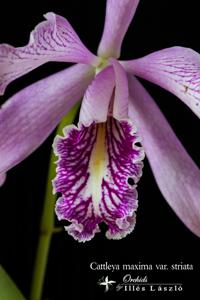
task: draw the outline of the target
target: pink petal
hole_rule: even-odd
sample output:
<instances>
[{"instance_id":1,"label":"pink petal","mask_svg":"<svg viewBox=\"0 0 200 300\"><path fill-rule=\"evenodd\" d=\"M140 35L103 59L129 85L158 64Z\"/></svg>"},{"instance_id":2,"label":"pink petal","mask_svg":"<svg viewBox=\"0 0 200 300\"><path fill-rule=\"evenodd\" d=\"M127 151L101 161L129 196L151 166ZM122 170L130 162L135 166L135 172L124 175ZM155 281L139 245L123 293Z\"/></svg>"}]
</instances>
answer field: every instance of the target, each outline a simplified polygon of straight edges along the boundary
<instances>
[{"instance_id":1,"label":"pink petal","mask_svg":"<svg viewBox=\"0 0 200 300\"><path fill-rule=\"evenodd\" d=\"M40 81L24 89L12 97L4 104L0 110L0 173L3 173L17 164L27 157L30 154L44 141L53 130L59 122L60 120L75 103L80 100L87 86L90 82L94 74L93 68L85 65L76 65Z\"/></svg>"},{"instance_id":2,"label":"pink petal","mask_svg":"<svg viewBox=\"0 0 200 300\"><path fill-rule=\"evenodd\" d=\"M133 73L133 74L148 80L155 83L171 92L181 99L186 105L190 107L195 114L200 117L200 54L188 48L178 47L171 47L173 48L164 49L160 51L155 52L146 56L142 58L130 61L122 62L127 71Z\"/></svg>"},{"instance_id":3,"label":"pink petal","mask_svg":"<svg viewBox=\"0 0 200 300\"><path fill-rule=\"evenodd\" d=\"M129 79L131 99L130 103L129 112L130 118L138 125L143 141L143 146L148 158L157 183L163 195L169 204L187 227L198 236L200 236L200 171L177 138L167 121L151 97L139 82L135 78L130 76Z\"/></svg>"},{"instance_id":4,"label":"pink petal","mask_svg":"<svg viewBox=\"0 0 200 300\"><path fill-rule=\"evenodd\" d=\"M129 95L128 82L125 70L124 69L118 61L114 59L110 60L113 66L115 78L115 93L113 107L113 115L116 119L120 120L121 119L126 119L128 116L128 105Z\"/></svg>"},{"instance_id":5,"label":"pink petal","mask_svg":"<svg viewBox=\"0 0 200 300\"><path fill-rule=\"evenodd\" d=\"M60 16L50 12L45 15L46 20L37 25L35 29L31 33L29 42L27 46L15 48L15 47L5 44L0 44L0 94L3 94L7 86L10 82L43 64L50 61L76 62L94 65L98 64L98 58L91 53L83 44L67 20Z\"/></svg>"},{"instance_id":6,"label":"pink petal","mask_svg":"<svg viewBox=\"0 0 200 300\"><path fill-rule=\"evenodd\" d=\"M86 126L88 126L93 122L104 122L107 120L108 110L111 99L113 93L115 82L113 67L109 66L99 73L97 75L92 82L88 88L83 99L81 107L79 121Z\"/></svg>"},{"instance_id":7,"label":"pink petal","mask_svg":"<svg viewBox=\"0 0 200 300\"><path fill-rule=\"evenodd\" d=\"M1 173L0 176L0 187L3 185L6 179L6 174L5 173Z\"/></svg>"},{"instance_id":8,"label":"pink petal","mask_svg":"<svg viewBox=\"0 0 200 300\"><path fill-rule=\"evenodd\" d=\"M134 15L139 2L139 0L107 0L106 15L104 29L100 44L98 50L98 54L103 57L113 57L117 58L120 56L121 46L122 42L127 30L130 23Z\"/></svg>"},{"instance_id":9,"label":"pink petal","mask_svg":"<svg viewBox=\"0 0 200 300\"><path fill-rule=\"evenodd\" d=\"M81 107L79 121L86 126L88 126L93 122L99 123L100 122L106 122L109 111L109 106L112 111L112 115L118 120L122 119L126 119L128 116L128 99L129 95L128 86L128 82L126 74L123 68L116 59L111 59L110 62L113 66L109 66L101 71L94 79L88 88L83 99Z\"/></svg>"}]
</instances>

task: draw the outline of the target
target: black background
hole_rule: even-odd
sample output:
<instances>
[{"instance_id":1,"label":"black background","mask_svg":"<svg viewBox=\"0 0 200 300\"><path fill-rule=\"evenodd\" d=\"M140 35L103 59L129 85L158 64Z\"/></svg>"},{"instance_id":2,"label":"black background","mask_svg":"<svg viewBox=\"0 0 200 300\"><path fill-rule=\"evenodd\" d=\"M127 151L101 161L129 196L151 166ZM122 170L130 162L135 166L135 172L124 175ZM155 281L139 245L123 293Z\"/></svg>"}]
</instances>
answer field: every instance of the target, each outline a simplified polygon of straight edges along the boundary
<instances>
[{"instance_id":1,"label":"black background","mask_svg":"<svg viewBox=\"0 0 200 300\"><path fill-rule=\"evenodd\" d=\"M137 214L137 224L134 232L123 240L117 241L107 240L103 234L99 234L90 242L80 245L64 232L57 234L53 238L44 290L44 299L65 300L72 296L76 299L109 299L113 297L118 299L154 297L179 297L176 293L155 294L131 293L119 293L112 291L104 295L102 287L97 286L97 282L100 277L108 275L111 279L120 281L126 272L92 271L89 266L92 261L100 263L108 262L118 264L123 263L132 264L143 263L152 264L157 263L170 264L183 262L194 265L194 271L170 272L132 272L133 276L148 274L151 282L183 282L185 289L180 298L198 292L197 280L200 274L199 265L200 241L179 220L163 198L155 182L147 160L145 159L144 174L138 186L139 198L139 208ZM21 164L9 171L6 183L0 190L0 207L1 233L0 260L4 267L16 282L25 295L28 297L37 241L40 217L45 186L45 181L53 134L40 148ZM190 47L200 53L199 18L199 10L198 1L194 0L187 1L175 0L162 1L158 0L141 1L138 10L125 38L123 45L121 59L129 59L142 56L150 52L175 45ZM67 18L88 48L95 53L102 33L106 0L66 0L44 1L35 0L24 3L20 1L16 3L4 2L0 14L0 42L8 43L17 46L24 46L28 41L30 31L43 19L42 15L48 11L52 11ZM174 96L152 84L143 82L168 119L179 138L195 161L199 162L199 122L196 116L179 100ZM10 84L5 94L1 99L2 103L20 89L37 80L66 67L67 63L49 63Z\"/></svg>"}]
</instances>

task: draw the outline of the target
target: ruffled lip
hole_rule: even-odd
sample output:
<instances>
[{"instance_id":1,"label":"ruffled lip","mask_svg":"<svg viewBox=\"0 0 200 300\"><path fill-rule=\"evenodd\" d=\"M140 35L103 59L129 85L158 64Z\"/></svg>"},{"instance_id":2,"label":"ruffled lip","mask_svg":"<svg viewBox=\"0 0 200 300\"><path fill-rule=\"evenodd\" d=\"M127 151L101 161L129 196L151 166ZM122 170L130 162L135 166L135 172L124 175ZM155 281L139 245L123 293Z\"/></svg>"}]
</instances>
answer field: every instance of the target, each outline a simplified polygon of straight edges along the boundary
<instances>
[{"instance_id":1,"label":"ruffled lip","mask_svg":"<svg viewBox=\"0 0 200 300\"><path fill-rule=\"evenodd\" d=\"M108 225L107 238L112 239L119 239L124 237L132 231L135 225L135 213L138 204L137 199L136 183L138 182L142 174L144 152L142 148L135 145L140 141L136 133L136 128L130 120L124 120L118 121L111 117L109 117L106 123L94 123L88 127L79 124L79 127L73 126L69 126L64 129L64 137L56 137L54 144L54 148L55 152L58 157L57 166L57 175L53 182L54 192L58 192L63 195L58 200L56 206L56 212L59 219L64 219L73 223L67 227L65 227L69 234L79 241L87 241L93 238L96 232L99 232L98 224L104 222Z\"/></svg>"}]
</instances>

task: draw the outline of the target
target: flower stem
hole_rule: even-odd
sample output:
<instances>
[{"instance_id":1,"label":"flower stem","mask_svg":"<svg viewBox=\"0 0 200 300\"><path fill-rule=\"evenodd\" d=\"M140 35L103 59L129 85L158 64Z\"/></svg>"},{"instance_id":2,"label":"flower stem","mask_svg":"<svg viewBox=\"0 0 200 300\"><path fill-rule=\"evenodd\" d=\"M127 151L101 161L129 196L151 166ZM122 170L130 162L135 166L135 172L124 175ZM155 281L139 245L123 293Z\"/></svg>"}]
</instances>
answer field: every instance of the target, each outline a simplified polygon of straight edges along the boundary
<instances>
[{"instance_id":1,"label":"flower stem","mask_svg":"<svg viewBox=\"0 0 200 300\"><path fill-rule=\"evenodd\" d=\"M46 186L43 209L41 217L40 229L37 249L34 267L31 287L30 300L41 300L42 292L47 264L51 240L53 233L60 231L60 228L54 228L54 208L56 199L56 195L52 195L52 185L51 181L55 176L55 164L56 158L52 149L50 157L49 167L48 172ZM79 107L79 102L71 110L62 120L58 127L56 134L61 134L64 126L71 124L74 120Z\"/></svg>"}]
</instances>

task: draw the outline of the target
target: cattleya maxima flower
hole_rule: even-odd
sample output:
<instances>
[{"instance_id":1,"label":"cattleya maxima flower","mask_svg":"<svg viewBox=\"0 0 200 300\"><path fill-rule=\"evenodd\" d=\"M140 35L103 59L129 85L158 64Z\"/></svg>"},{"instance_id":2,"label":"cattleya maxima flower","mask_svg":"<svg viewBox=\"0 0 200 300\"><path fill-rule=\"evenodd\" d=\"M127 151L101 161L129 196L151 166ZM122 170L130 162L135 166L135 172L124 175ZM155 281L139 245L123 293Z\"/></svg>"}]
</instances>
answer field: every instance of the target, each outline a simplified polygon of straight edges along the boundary
<instances>
[{"instance_id":1,"label":"cattleya maxima flower","mask_svg":"<svg viewBox=\"0 0 200 300\"><path fill-rule=\"evenodd\" d=\"M158 51L141 58L128 61L118 61L122 42L125 34L137 8L139 0L107 0L105 26L98 50L98 56L93 55L83 44L67 20L51 12L45 15L46 20L38 25L32 32L27 46L16 48L6 44L0 45L0 90L2 94L10 82L39 66L50 61L72 62L77 64L33 84L14 95L0 109L0 180L3 185L6 172L24 159L44 141L57 125L61 119L78 100L82 99L78 126L71 125L63 128L63 136L55 137L54 150L58 157L56 177L53 181L54 192L62 193L56 204L56 212L59 219L65 219L73 223L65 228L71 236L80 241L90 240L99 230L98 224L104 221L108 225L107 238L120 239L132 231L135 225L137 204L137 196L136 185L142 173L143 160L145 151L157 183L164 197L179 217L192 232L200 237L200 171L183 147L154 101L135 76L141 77L159 85L176 95L198 116L200 115L200 55L191 49L180 47L174 47ZM137 144L142 137L142 148Z\"/></svg>"}]
</instances>

